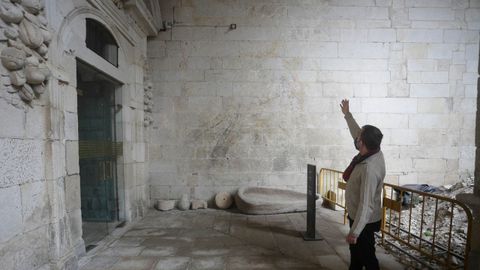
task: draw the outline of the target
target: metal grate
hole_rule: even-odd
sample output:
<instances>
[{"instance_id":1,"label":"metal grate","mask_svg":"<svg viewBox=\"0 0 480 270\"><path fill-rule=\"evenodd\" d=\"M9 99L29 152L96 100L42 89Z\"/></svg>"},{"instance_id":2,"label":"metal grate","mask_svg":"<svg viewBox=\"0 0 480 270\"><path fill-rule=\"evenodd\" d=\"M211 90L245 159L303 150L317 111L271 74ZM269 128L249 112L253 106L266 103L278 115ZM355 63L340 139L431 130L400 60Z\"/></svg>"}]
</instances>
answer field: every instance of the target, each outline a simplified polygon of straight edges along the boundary
<instances>
[{"instance_id":1,"label":"metal grate","mask_svg":"<svg viewBox=\"0 0 480 270\"><path fill-rule=\"evenodd\" d=\"M89 140L79 140L79 159L93 158L97 158L110 157L119 156L123 155L123 144L120 142L105 141Z\"/></svg>"}]
</instances>

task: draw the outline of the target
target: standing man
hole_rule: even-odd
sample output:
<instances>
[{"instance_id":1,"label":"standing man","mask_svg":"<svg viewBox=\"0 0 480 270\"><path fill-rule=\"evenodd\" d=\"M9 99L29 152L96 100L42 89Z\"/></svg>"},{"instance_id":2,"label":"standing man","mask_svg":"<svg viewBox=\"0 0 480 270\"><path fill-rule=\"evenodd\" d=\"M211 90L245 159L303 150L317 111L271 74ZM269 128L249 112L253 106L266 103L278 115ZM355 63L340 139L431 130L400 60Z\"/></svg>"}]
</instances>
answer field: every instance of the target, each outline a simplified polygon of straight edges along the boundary
<instances>
[{"instance_id":1,"label":"standing man","mask_svg":"<svg viewBox=\"0 0 480 270\"><path fill-rule=\"evenodd\" d=\"M347 182L346 189L346 208L350 226L350 230L346 240L350 245L351 260L349 270L362 269L364 265L367 270L374 269L379 269L379 264L375 254L375 242L374 233L380 230L382 216L381 199L381 195L385 173L385 163L383 153L379 150L383 135L377 127L366 125L361 128L357 124L349 110L349 100L345 99L340 103L341 110L344 115L356 148L359 152L354 158L343 174L343 179Z\"/></svg>"}]
</instances>

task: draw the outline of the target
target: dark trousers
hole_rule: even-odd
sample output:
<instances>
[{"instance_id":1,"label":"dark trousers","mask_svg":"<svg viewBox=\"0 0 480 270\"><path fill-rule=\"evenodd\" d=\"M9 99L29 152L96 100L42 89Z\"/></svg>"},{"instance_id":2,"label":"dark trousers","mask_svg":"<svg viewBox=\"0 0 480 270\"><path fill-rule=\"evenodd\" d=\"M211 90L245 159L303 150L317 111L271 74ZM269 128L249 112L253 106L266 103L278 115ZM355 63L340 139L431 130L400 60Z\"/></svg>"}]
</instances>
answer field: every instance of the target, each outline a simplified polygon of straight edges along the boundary
<instances>
[{"instance_id":1,"label":"dark trousers","mask_svg":"<svg viewBox=\"0 0 480 270\"><path fill-rule=\"evenodd\" d=\"M351 259L349 270L361 270L365 266L367 270L375 270L379 269L379 264L375 254L375 241L374 232L380 231L381 221L376 222L367 224L358 237L356 244L350 244L349 249L350 249ZM351 227L354 221L348 216L350 227Z\"/></svg>"}]
</instances>

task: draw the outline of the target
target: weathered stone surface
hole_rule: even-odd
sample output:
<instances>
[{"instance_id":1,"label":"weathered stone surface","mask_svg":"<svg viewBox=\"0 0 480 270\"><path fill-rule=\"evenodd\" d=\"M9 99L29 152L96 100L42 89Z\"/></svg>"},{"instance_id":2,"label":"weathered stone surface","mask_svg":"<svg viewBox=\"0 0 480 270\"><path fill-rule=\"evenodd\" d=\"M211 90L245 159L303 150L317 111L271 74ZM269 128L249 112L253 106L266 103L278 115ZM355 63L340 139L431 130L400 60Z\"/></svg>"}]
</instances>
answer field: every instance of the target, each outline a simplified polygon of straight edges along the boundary
<instances>
[{"instance_id":1,"label":"weathered stone surface","mask_svg":"<svg viewBox=\"0 0 480 270\"><path fill-rule=\"evenodd\" d=\"M176 201L174 200L157 200L154 206L157 210L165 211L172 210L175 206Z\"/></svg>"},{"instance_id":2,"label":"weathered stone surface","mask_svg":"<svg viewBox=\"0 0 480 270\"><path fill-rule=\"evenodd\" d=\"M31 230L41 226L45 226L49 223L50 213L50 203L47 192L46 183L42 181L38 181L36 182L28 183L21 186L22 209L22 213L24 225L25 230Z\"/></svg>"},{"instance_id":3,"label":"weathered stone surface","mask_svg":"<svg viewBox=\"0 0 480 270\"><path fill-rule=\"evenodd\" d=\"M2 50L0 55L3 66L9 70L18 70L24 67L26 58L26 53L23 51L13 47L9 47Z\"/></svg>"},{"instance_id":4,"label":"weathered stone surface","mask_svg":"<svg viewBox=\"0 0 480 270\"><path fill-rule=\"evenodd\" d=\"M12 85L19 87L24 86L22 85L26 83L26 80L27 82L25 74L23 70L17 70L15 71L11 71L10 74L10 80Z\"/></svg>"},{"instance_id":5,"label":"weathered stone surface","mask_svg":"<svg viewBox=\"0 0 480 270\"><path fill-rule=\"evenodd\" d=\"M154 119L162 119L151 126L150 139L156 148L176 149L151 156L152 171L159 176L158 169L181 161L182 166L175 168L176 177L155 177L152 186L168 186L168 190L155 191L155 198L169 198L176 191L194 189L195 198L211 200L217 192L237 188L243 185L266 186L300 190L305 183L305 164L311 160L326 167L344 168L352 156L351 140L338 106L339 100L345 97L352 98L351 107L359 124L375 124L385 133L383 149L403 152L393 157L395 171L388 172L392 178L417 173L414 162L423 170L425 166L415 159L452 159L451 151L423 151L435 141L447 147L473 144L472 127L458 128L461 123L472 123L466 111L476 102L464 100L464 95L471 97L475 89L477 64L478 56L478 32L461 29L466 15L469 21L478 13L474 7L447 1L410 1L409 6L393 1L347 1L309 4L284 2L271 17L257 17L238 4L233 12L220 3L213 3L208 10L192 5L178 7L176 17L193 25L173 31L168 36L170 30L149 41L148 47L154 85ZM430 181L443 182L445 178L460 177L473 173L472 159L460 155L460 149L453 158L461 165L430 177ZM227 21L234 17L242 27L228 32L199 26L203 23ZM264 9L252 11L261 14L274 6L273 1L265 1ZM425 137L424 129L436 131Z\"/></svg>"},{"instance_id":6,"label":"weathered stone surface","mask_svg":"<svg viewBox=\"0 0 480 270\"><path fill-rule=\"evenodd\" d=\"M33 91L32 87L28 84L24 84L23 86L18 89L18 93L21 99L27 103L29 103L35 98L35 94Z\"/></svg>"},{"instance_id":7,"label":"weathered stone surface","mask_svg":"<svg viewBox=\"0 0 480 270\"><path fill-rule=\"evenodd\" d=\"M79 156L78 141L66 141L65 145L65 149L66 153L65 152L67 174L69 175L78 174L79 172Z\"/></svg>"},{"instance_id":8,"label":"weathered stone surface","mask_svg":"<svg viewBox=\"0 0 480 270\"><path fill-rule=\"evenodd\" d=\"M8 23L19 23L21 22L23 18L23 14L21 9L17 6L11 3L7 2L3 1L5 2L0 3L0 18L4 21Z\"/></svg>"},{"instance_id":9,"label":"weathered stone surface","mask_svg":"<svg viewBox=\"0 0 480 270\"><path fill-rule=\"evenodd\" d=\"M67 211L68 212L69 212L80 209L81 205L81 195L80 180L80 176L77 174L73 175L70 175L65 177L65 207Z\"/></svg>"},{"instance_id":10,"label":"weathered stone surface","mask_svg":"<svg viewBox=\"0 0 480 270\"><path fill-rule=\"evenodd\" d=\"M11 137L15 138L19 138L24 136L25 130L24 131L25 123L25 114L24 110L15 107L10 105L6 100L0 98L0 115L5 116L0 118L0 126L4 128L0 128L0 137L7 138ZM3 148L0 148L0 152L2 152ZM8 155L12 155L9 152ZM1 155L0 159L2 159Z\"/></svg>"},{"instance_id":11,"label":"weathered stone surface","mask_svg":"<svg viewBox=\"0 0 480 270\"><path fill-rule=\"evenodd\" d=\"M0 166L0 187L6 187L36 180L42 179L44 175L43 152L43 143L40 141L27 140L11 139L0 139L0 163L3 166Z\"/></svg>"},{"instance_id":12,"label":"weathered stone surface","mask_svg":"<svg viewBox=\"0 0 480 270\"><path fill-rule=\"evenodd\" d=\"M222 191L224 192L219 192L215 197L215 203L218 208L222 209L226 209L230 207L233 203L233 199L232 195L228 192Z\"/></svg>"},{"instance_id":13,"label":"weathered stone surface","mask_svg":"<svg viewBox=\"0 0 480 270\"><path fill-rule=\"evenodd\" d=\"M202 200L193 200L191 205L191 209L194 210L200 209L204 209L208 208L207 203L206 201Z\"/></svg>"},{"instance_id":14,"label":"weathered stone surface","mask_svg":"<svg viewBox=\"0 0 480 270\"><path fill-rule=\"evenodd\" d=\"M183 210L188 210L190 207L190 202L189 195L184 193L178 202L178 206L177 204L178 209Z\"/></svg>"},{"instance_id":15,"label":"weathered stone surface","mask_svg":"<svg viewBox=\"0 0 480 270\"><path fill-rule=\"evenodd\" d=\"M49 263L49 257L48 240L49 234L46 226L42 226L35 230L20 234L16 236L8 242L1 246L0 247L0 265L5 269L35 269Z\"/></svg>"},{"instance_id":16,"label":"weathered stone surface","mask_svg":"<svg viewBox=\"0 0 480 270\"><path fill-rule=\"evenodd\" d=\"M3 219L2 224L0 227L0 244L12 238L23 231L22 208L21 195L19 186L14 186L9 188L0 188L0 199L2 207L0 209L0 213Z\"/></svg>"},{"instance_id":17,"label":"weathered stone surface","mask_svg":"<svg viewBox=\"0 0 480 270\"><path fill-rule=\"evenodd\" d=\"M41 32L40 33L40 28L32 22L29 20L25 19L20 23L19 28L19 37L22 42L28 47L34 49L35 49L41 46L43 42L43 36Z\"/></svg>"},{"instance_id":18,"label":"weathered stone surface","mask_svg":"<svg viewBox=\"0 0 480 270\"><path fill-rule=\"evenodd\" d=\"M238 209L247 214L273 214L293 212L306 211L307 207L307 194L290 190L273 188L255 187L241 187L235 196L235 203ZM320 200L316 202L320 206Z\"/></svg>"}]
</instances>

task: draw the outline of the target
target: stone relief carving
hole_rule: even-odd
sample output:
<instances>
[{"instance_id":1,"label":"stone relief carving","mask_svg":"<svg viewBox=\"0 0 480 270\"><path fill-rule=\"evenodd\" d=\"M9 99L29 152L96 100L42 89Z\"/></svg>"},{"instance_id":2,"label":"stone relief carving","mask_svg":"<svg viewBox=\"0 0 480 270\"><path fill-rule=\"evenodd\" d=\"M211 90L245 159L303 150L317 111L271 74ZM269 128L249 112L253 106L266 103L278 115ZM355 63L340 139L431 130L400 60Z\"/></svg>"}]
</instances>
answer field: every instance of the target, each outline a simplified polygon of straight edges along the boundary
<instances>
[{"instance_id":1,"label":"stone relief carving","mask_svg":"<svg viewBox=\"0 0 480 270\"><path fill-rule=\"evenodd\" d=\"M115 5L120 9L123 9L124 7L124 0L112 0Z\"/></svg>"},{"instance_id":2,"label":"stone relief carving","mask_svg":"<svg viewBox=\"0 0 480 270\"><path fill-rule=\"evenodd\" d=\"M47 59L48 47L52 38L52 34L47 25L47 21L43 13L44 8L40 0L0 0L0 25L3 36L0 40L0 48L3 48L0 53L1 62L8 72L6 76L2 73L2 77L9 77L9 82L3 82L11 94L17 92L21 99L28 103L45 92L45 86L50 76L50 71L46 63Z\"/></svg>"},{"instance_id":3,"label":"stone relief carving","mask_svg":"<svg viewBox=\"0 0 480 270\"><path fill-rule=\"evenodd\" d=\"M153 104L152 97L153 99L153 86L151 82L146 82L144 88L144 109L145 113L144 114L144 126L146 127L150 126L153 122L152 112Z\"/></svg>"},{"instance_id":4,"label":"stone relief carving","mask_svg":"<svg viewBox=\"0 0 480 270\"><path fill-rule=\"evenodd\" d=\"M148 61L145 57L142 57L143 66L144 72L144 126L147 127L153 124L152 110L153 108L153 84L150 79L150 67Z\"/></svg>"}]
</instances>

